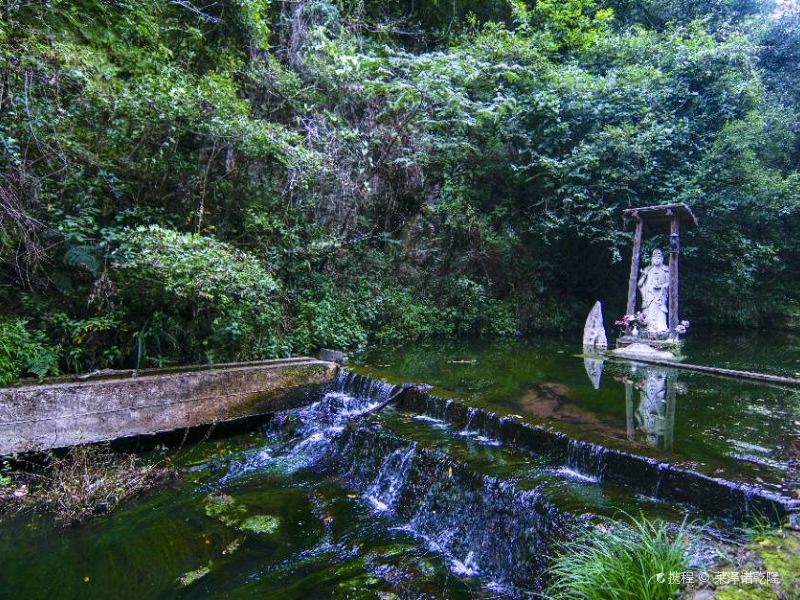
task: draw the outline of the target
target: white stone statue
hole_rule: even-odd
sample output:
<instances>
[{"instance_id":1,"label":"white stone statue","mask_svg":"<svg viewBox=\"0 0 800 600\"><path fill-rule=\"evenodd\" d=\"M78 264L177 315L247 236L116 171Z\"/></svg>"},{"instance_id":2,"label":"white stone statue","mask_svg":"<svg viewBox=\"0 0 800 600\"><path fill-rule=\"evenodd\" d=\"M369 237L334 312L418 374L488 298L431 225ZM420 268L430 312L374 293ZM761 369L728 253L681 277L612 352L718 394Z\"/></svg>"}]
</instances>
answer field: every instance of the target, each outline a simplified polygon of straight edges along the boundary
<instances>
[{"instance_id":1,"label":"white stone statue","mask_svg":"<svg viewBox=\"0 0 800 600\"><path fill-rule=\"evenodd\" d=\"M648 331L659 333L668 331L667 319L668 311L669 269L664 263L663 255L660 249L655 249L652 255L651 264L643 270L638 285L642 299L641 307L646 319L646 327Z\"/></svg>"}]
</instances>

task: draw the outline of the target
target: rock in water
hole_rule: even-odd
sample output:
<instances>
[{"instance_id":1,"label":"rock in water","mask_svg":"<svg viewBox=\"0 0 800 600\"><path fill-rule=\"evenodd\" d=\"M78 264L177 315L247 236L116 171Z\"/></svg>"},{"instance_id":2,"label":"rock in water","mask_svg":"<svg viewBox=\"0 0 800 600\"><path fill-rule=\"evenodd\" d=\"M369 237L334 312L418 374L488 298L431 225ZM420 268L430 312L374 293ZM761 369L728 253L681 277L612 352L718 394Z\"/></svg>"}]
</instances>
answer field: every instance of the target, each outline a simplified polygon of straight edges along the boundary
<instances>
[{"instance_id":1,"label":"rock in water","mask_svg":"<svg viewBox=\"0 0 800 600\"><path fill-rule=\"evenodd\" d=\"M585 325L583 339L583 344L584 348L593 348L604 349L608 347L607 339L603 323L602 308L600 301L597 301L588 315Z\"/></svg>"}]
</instances>

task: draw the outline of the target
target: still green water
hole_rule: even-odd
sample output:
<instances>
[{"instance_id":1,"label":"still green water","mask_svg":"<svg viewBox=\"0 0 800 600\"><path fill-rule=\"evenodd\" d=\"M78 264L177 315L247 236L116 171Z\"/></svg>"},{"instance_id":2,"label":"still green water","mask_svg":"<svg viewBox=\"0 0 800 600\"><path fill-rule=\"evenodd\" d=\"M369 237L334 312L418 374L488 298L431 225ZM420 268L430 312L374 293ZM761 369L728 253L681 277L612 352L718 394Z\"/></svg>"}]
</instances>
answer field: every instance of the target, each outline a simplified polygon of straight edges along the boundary
<instances>
[{"instance_id":1,"label":"still green water","mask_svg":"<svg viewBox=\"0 0 800 600\"><path fill-rule=\"evenodd\" d=\"M356 371L394 382L422 382L435 386L434 392L504 415L517 414L530 422L555 428L574 438L653 457L714 476L788 491L792 455L800 450L800 390L642 365L620 360L606 361L584 358L573 340L548 338L529 341L446 341L421 343L403 347L375 348L354 358ZM800 369L800 347L792 337L777 341L756 336L719 338L710 336L688 340L684 348L685 362L792 375Z\"/></svg>"}]
</instances>

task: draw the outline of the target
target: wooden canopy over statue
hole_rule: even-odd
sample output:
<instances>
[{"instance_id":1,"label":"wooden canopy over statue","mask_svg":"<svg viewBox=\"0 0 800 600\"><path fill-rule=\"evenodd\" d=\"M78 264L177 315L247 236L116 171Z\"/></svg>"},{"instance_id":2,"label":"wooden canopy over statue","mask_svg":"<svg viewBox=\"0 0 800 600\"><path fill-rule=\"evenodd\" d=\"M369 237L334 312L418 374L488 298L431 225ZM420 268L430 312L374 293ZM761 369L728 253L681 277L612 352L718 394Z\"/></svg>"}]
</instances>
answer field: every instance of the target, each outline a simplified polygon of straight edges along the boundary
<instances>
[{"instance_id":1,"label":"wooden canopy over statue","mask_svg":"<svg viewBox=\"0 0 800 600\"><path fill-rule=\"evenodd\" d=\"M620 346L642 341L657 346L676 344L688 325L682 323L679 318L679 260L681 231L698 225L698 220L686 204L666 204L624 210L623 215L626 223L633 222L635 230L628 290L626 317L633 317L633 324L619 340ZM641 242L645 233L652 235L666 229L670 232L668 267L664 262L662 250L654 250L650 265L640 270ZM641 297L641 311L636 313L637 288Z\"/></svg>"}]
</instances>

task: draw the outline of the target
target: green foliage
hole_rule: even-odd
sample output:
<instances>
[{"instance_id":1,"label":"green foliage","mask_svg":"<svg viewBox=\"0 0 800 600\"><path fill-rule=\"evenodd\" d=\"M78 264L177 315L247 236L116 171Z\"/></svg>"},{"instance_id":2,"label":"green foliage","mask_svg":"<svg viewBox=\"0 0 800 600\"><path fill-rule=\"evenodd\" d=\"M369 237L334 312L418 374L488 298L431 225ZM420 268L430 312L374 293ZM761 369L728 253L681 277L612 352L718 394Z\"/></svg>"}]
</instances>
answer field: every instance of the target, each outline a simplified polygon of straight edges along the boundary
<instances>
[{"instance_id":1,"label":"green foliage","mask_svg":"<svg viewBox=\"0 0 800 600\"><path fill-rule=\"evenodd\" d=\"M362 346L366 341L367 335L361 323L358 302L352 293L339 293L331 281L309 278L310 285L300 296L296 302L297 313L293 323L292 338L294 342L293 350L304 353L323 347L345 348Z\"/></svg>"},{"instance_id":2,"label":"green foliage","mask_svg":"<svg viewBox=\"0 0 800 600\"><path fill-rule=\"evenodd\" d=\"M111 255L114 282L124 295L126 303L143 311L146 320L136 334L138 363L155 343L158 348L175 347L182 343L199 346L205 349L206 358L211 361L238 360L281 354L285 348L279 328L283 310L276 298L277 284L258 259L230 245L206 236L180 233L154 225L108 233L108 242L119 246Z\"/></svg>"},{"instance_id":3,"label":"green foliage","mask_svg":"<svg viewBox=\"0 0 800 600\"><path fill-rule=\"evenodd\" d=\"M146 280L161 286L166 294L172 298L193 303L204 303L224 307L237 301L244 303L260 303L268 301L276 287L274 280L257 260L245 253L215 239L194 234L184 234L155 225L124 230L117 235L121 238L120 248L111 255L116 262L115 267L137 281Z\"/></svg>"},{"instance_id":4,"label":"green foliage","mask_svg":"<svg viewBox=\"0 0 800 600\"><path fill-rule=\"evenodd\" d=\"M671 201L686 201L700 217L701 228L683 237L683 315L696 322L796 325L800 310L799 249L800 73L797 69L797 13L775 18L750 0L620 0L415 2L403 0L265 2L240 0L199 7L185 3L82 0L70 3L10 3L0 19L0 293L5 315L46 336L62 371L246 359L313 351L320 346L350 347L450 335L498 335L577 327L597 297L611 308L623 302L629 234L621 228L621 209Z\"/></svg>"},{"instance_id":5,"label":"green foliage","mask_svg":"<svg viewBox=\"0 0 800 600\"><path fill-rule=\"evenodd\" d=\"M687 550L688 529L684 523L677 531L671 532L667 523L660 521L649 521L643 516L632 520L631 525L624 525L610 520L567 544L557 557L551 570L554 581L550 591L554 598L578 600L667 600L676 597L680 590L680 585L670 580L669 573L682 573L688 569L689 561Z\"/></svg>"},{"instance_id":6,"label":"green foliage","mask_svg":"<svg viewBox=\"0 0 800 600\"><path fill-rule=\"evenodd\" d=\"M58 375L58 349L47 346L43 335L28 330L26 321L18 319L0 321L0 385L6 385L26 374L33 374L41 379L49 375Z\"/></svg>"},{"instance_id":7,"label":"green foliage","mask_svg":"<svg viewBox=\"0 0 800 600\"><path fill-rule=\"evenodd\" d=\"M12 475L12 467L8 461L3 461L0 465L0 489L10 487L13 483L14 479Z\"/></svg>"}]
</instances>

